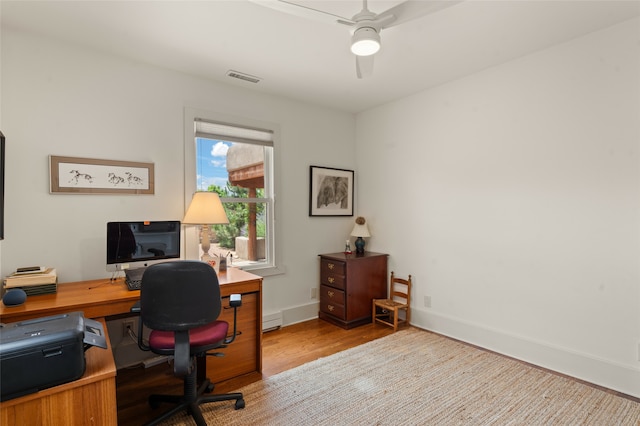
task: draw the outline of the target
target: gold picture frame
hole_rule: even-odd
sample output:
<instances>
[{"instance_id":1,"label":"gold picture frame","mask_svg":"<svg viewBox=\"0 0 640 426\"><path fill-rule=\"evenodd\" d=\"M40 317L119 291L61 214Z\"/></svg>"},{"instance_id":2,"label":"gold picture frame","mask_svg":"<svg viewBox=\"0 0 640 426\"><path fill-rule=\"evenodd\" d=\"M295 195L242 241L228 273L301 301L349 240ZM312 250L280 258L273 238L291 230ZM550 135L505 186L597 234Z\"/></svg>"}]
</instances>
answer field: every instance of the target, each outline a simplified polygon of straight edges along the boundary
<instances>
[{"instance_id":1,"label":"gold picture frame","mask_svg":"<svg viewBox=\"0 0 640 426\"><path fill-rule=\"evenodd\" d=\"M58 156L50 155L50 193L83 194L154 194L154 164L150 163Z\"/></svg>"}]
</instances>

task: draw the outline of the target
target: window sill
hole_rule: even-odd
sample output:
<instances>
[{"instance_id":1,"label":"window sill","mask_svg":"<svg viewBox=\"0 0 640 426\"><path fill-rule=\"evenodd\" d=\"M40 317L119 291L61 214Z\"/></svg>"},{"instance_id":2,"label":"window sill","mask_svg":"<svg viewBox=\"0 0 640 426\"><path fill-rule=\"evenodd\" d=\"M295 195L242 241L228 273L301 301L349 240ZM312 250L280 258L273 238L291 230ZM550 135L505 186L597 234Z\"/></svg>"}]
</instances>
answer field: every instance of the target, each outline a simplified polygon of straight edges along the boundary
<instances>
[{"instance_id":1,"label":"window sill","mask_svg":"<svg viewBox=\"0 0 640 426\"><path fill-rule=\"evenodd\" d=\"M242 266L240 265L233 265L247 272L249 272L262 277L266 277L270 276L281 275L286 272L284 267L278 266L273 266L261 265L259 266L253 265L253 268L249 265Z\"/></svg>"}]
</instances>

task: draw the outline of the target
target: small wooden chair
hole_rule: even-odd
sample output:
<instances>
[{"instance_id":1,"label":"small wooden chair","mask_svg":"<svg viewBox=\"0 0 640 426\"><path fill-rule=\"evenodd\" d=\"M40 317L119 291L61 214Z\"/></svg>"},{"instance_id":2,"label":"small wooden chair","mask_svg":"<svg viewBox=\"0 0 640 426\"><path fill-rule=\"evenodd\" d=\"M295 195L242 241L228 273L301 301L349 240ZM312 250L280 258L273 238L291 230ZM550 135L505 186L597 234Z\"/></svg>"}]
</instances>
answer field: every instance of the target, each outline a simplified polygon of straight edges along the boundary
<instances>
[{"instance_id":1,"label":"small wooden chair","mask_svg":"<svg viewBox=\"0 0 640 426\"><path fill-rule=\"evenodd\" d=\"M394 328L394 332L397 331L399 324L410 324L410 304L411 282L411 274L407 279L395 278L393 270L391 273L388 295L389 299L373 299L372 306L372 324L377 322L388 325ZM405 310L405 318L401 319L398 314L400 310Z\"/></svg>"}]
</instances>

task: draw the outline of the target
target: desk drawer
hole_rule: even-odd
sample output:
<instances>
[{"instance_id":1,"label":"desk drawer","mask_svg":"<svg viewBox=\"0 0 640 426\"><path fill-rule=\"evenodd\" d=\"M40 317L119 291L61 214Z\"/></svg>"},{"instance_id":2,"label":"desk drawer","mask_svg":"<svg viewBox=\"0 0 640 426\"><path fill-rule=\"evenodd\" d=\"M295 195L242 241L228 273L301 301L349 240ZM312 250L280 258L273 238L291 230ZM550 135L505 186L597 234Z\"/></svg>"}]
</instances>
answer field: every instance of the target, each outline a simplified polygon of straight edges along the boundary
<instances>
[{"instance_id":1,"label":"desk drawer","mask_svg":"<svg viewBox=\"0 0 640 426\"><path fill-rule=\"evenodd\" d=\"M238 334L234 342L230 343L227 348L213 350L212 352L223 352L225 357L207 357L207 376L215 383L257 370L257 361L258 357L256 339L258 339L255 313L257 308L258 298L258 293L243 293L242 298L242 303L237 312L237 328ZM229 322L229 335L233 333L233 308L229 308L229 297L222 297L222 304L223 308L219 319Z\"/></svg>"},{"instance_id":2,"label":"desk drawer","mask_svg":"<svg viewBox=\"0 0 640 426\"><path fill-rule=\"evenodd\" d=\"M322 259L321 262L321 284L327 285L333 287L343 289L345 288L345 264L346 263L332 260Z\"/></svg>"}]
</instances>

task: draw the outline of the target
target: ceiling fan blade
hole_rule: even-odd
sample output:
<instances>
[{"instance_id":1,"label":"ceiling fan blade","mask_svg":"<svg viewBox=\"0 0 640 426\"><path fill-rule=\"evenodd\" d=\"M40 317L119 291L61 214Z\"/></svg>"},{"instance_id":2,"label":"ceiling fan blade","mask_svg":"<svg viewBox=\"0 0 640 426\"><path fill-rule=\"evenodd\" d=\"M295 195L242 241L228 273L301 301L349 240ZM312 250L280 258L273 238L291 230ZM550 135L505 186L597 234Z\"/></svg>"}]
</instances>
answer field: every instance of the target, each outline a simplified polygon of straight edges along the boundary
<instances>
[{"instance_id":1,"label":"ceiling fan blade","mask_svg":"<svg viewBox=\"0 0 640 426\"><path fill-rule=\"evenodd\" d=\"M373 72L374 56L376 55L370 55L368 56L356 56L356 72L359 79L367 78L371 76Z\"/></svg>"},{"instance_id":2,"label":"ceiling fan blade","mask_svg":"<svg viewBox=\"0 0 640 426\"><path fill-rule=\"evenodd\" d=\"M401 3L379 14L376 19L378 21L394 15L395 19L390 20L387 24L383 24L382 28L389 28L408 21L419 18L426 15L434 13L462 2L464 0L437 0L415 1L412 0Z\"/></svg>"},{"instance_id":3,"label":"ceiling fan blade","mask_svg":"<svg viewBox=\"0 0 640 426\"><path fill-rule=\"evenodd\" d=\"M352 25L354 24L352 20L344 17L320 10L309 7L293 1L281 0L248 0L252 2L266 7L293 15L318 21L328 23L335 24L336 22L341 24Z\"/></svg>"}]
</instances>

